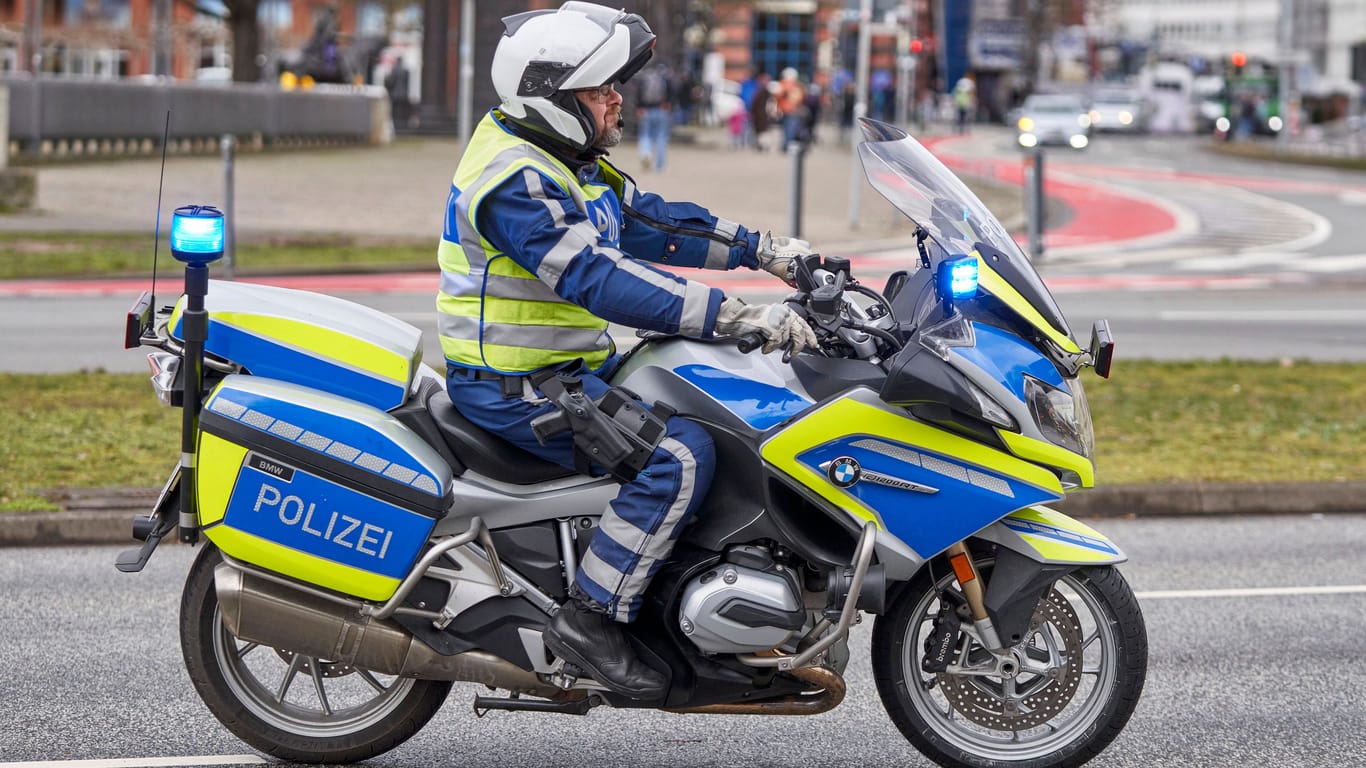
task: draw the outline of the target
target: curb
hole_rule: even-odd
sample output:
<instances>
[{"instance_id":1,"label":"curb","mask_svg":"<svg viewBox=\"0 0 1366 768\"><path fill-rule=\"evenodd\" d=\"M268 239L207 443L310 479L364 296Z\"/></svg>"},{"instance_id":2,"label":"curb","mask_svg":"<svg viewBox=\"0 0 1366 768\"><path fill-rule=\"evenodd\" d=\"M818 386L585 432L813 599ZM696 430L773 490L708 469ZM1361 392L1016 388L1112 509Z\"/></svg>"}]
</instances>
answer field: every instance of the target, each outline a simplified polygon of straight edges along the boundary
<instances>
[{"instance_id":1,"label":"curb","mask_svg":"<svg viewBox=\"0 0 1366 768\"><path fill-rule=\"evenodd\" d=\"M1071 516L1086 519L1158 518L1366 513L1366 480L1323 483L1185 483L1116 486L1099 488L1072 495L1052 506ZM0 547L21 547L99 544L137 544L131 536L133 516L149 511L159 489L132 488L128 489L100 489L88 495L72 495L64 511L41 513L0 513ZM162 543L174 543L169 537Z\"/></svg>"},{"instance_id":2,"label":"curb","mask_svg":"<svg viewBox=\"0 0 1366 768\"><path fill-rule=\"evenodd\" d=\"M1347 481L1316 483L1270 482L1262 483L1205 483L1196 481L1184 483L1125 485L1098 488L1072 495L1053 505L1071 516L1093 518L1271 515L1366 513L1366 481Z\"/></svg>"}]
</instances>

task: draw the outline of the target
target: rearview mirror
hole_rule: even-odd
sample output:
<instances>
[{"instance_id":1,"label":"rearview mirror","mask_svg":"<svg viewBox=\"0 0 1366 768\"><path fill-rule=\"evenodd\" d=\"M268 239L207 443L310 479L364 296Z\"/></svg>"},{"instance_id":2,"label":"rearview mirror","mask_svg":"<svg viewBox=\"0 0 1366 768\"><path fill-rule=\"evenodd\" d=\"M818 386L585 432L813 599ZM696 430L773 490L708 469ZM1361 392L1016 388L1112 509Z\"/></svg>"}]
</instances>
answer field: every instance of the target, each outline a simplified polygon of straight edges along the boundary
<instances>
[{"instance_id":1,"label":"rearview mirror","mask_svg":"<svg viewBox=\"0 0 1366 768\"><path fill-rule=\"evenodd\" d=\"M1104 320L1099 320L1094 323L1089 348L1091 363L1098 375L1104 378L1109 378L1112 361L1114 345L1108 321Z\"/></svg>"}]
</instances>

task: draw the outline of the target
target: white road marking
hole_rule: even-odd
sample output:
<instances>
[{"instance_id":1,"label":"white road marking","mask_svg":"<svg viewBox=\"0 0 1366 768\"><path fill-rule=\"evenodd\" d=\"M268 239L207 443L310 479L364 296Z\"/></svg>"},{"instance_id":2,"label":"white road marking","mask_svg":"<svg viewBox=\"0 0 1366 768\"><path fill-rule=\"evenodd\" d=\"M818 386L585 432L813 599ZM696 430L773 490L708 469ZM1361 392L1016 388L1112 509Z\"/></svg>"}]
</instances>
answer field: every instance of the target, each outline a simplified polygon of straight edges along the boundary
<instances>
[{"instance_id":1,"label":"white road marking","mask_svg":"<svg viewBox=\"0 0 1366 768\"><path fill-rule=\"evenodd\" d=\"M1233 271L1252 266L1277 265L1301 267L1304 262L1295 255L1282 252L1263 252L1249 251L1240 253L1189 259L1176 263L1174 268L1189 271Z\"/></svg>"},{"instance_id":2,"label":"white road marking","mask_svg":"<svg viewBox=\"0 0 1366 768\"><path fill-rule=\"evenodd\" d=\"M1295 262L1294 269L1302 271L1324 273L1332 273L1356 270L1366 269L1366 254L1347 255L1316 257Z\"/></svg>"},{"instance_id":3,"label":"white road marking","mask_svg":"<svg viewBox=\"0 0 1366 768\"><path fill-rule=\"evenodd\" d=\"M1166 310L1158 312L1158 319L1167 321L1273 323L1277 324L1290 323L1316 324L1325 322L1366 323L1366 310L1346 309L1323 309L1267 310Z\"/></svg>"},{"instance_id":4,"label":"white road marking","mask_svg":"<svg viewBox=\"0 0 1366 768\"><path fill-rule=\"evenodd\" d=\"M1259 251L1247 251L1240 253L1219 255L1181 260L1174 265L1176 269L1188 271L1231 271L1260 266L1277 266L1288 271L1324 273L1334 273L1366 269L1366 254L1355 254L1331 256L1316 256L1300 253L1279 253Z\"/></svg>"},{"instance_id":5,"label":"white road marking","mask_svg":"<svg viewBox=\"0 0 1366 768\"><path fill-rule=\"evenodd\" d=\"M0 762L0 768L190 768L200 766L254 764L268 764L268 761L256 755L218 755L212 756L125 758L106 759L12 762Z\"/></svg>"},{"instance_id":6,"label":"white road marking","mask_svg":"<svg viewBox=\"0 0 1366 768\"><path fill-rule=\"evenodd\" d=\"M1343 585L1341 586L1309 586L1287 587L1239 588L1186 590L1160 590L1140 591L1135 593L1136 598L1150 600L1196 598L1251 597L1278 596L1323 595L1354 594L1366 594L1366 585ZM4 768L5 764L0 764L0 768Z\"/></svg>"}]
</instances>

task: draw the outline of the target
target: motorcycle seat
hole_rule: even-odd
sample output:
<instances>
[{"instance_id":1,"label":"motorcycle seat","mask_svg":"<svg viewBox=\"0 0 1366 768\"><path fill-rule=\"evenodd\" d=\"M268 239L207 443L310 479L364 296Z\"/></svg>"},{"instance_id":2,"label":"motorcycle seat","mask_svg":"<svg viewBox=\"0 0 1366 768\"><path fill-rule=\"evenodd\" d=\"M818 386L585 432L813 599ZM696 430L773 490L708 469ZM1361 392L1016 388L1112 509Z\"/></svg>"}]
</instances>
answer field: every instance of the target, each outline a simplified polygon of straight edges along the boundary
<instances>
[{"instance_id":1,"label":"motorcycle seat","mask_svg":"<svg viewBox=\"0 0 1366 768\"><path fill-rule=\"evenodd\" d=\"M455 455L468 469L491 479L517 485L528 485L574 475L574 470L546 461L479 427L468 420L454 407L443 388L432 393L427 402L427 409L445 441Z\"/></svg>"}]
</instances>

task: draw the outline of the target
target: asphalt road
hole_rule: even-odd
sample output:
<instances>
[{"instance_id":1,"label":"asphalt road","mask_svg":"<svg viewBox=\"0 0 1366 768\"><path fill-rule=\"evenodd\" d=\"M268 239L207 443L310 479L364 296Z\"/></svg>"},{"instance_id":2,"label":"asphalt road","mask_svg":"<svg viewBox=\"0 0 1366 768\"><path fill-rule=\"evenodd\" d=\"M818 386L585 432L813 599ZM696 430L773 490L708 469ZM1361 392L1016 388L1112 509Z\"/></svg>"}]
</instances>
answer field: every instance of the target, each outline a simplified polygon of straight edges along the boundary
<instances>
[{"instance_id":1,"label":"asphalt road","mask_svg":"<svg viewBox=\"0 0 1366 768\"><path fill-rule=\"evenodd\" d=\"M1366 361L1366 315L1360 287L1319 283L1250 290L1118 290L1080 285L1058 291L1056 297L1080 342L1087 342L1093 320L1109 319L1117 342L1117 359L1307 359L1321 361ZM6 330L5 352L0 357L0 372L52 373L88 369L141 373L147 370L144 353L123 350L123 315L136 297L135 293L101 296L7 297L0 301L0 327ZM424 330L424 360L442 360L435 330L434 293L399 292L337 295L381 309ZM782 293L762 289L742 294L754 301L779 299ZM632 330L617 327L613 332L620 343L632 343Z\"/></svg>"},{"instance_id":2,"label":"asphalt road","mask_svg":"<svg viewBox=\"0 0 1366 768\"><path fill-rule=\"evenodd\" d=\"M1366 608L1366 516L1108 520L1099 526L1133 558L1122 569L1141 598L1150 637L1150 667L1146 691L1126 731L1092 765L1102 768L1156 768L1162 766L1302 768L1366 766L1366 664L1362 663ZM178 649L176 622L179 588L193 551L167 545L138 576L117 574L112 566L117 547L7 550L0 560L0 767L62 768L66 760L96 760L72 768L259 764L260 759L213 720L188 684ZM810 718L754 718L595 710L586 717L498 713L476 720L469 707L475 688L460 685L432 723L409 743L366 764L380 768L592 765L596 768L655 766L930 766L900 736L881 709L867 663L869 622L855 631L848 697L837 710Z\"/></svg>"}]
</instances>

